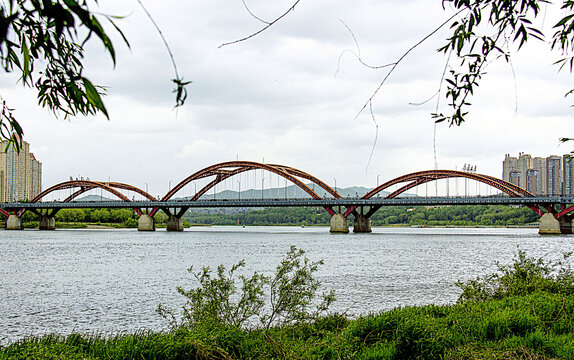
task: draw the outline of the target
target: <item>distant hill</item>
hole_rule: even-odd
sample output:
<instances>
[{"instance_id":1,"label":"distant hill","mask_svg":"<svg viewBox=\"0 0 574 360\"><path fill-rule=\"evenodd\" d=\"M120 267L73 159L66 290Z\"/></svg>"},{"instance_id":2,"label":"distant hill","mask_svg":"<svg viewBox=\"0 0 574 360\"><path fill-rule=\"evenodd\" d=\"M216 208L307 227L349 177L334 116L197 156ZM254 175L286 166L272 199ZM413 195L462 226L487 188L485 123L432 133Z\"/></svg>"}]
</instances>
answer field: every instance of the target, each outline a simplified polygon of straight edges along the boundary
<instances>
[{"instance_id":1,"label":"distant hill","mask_svg":"<svg viewBox=\"0 0 574 360\"><path fill-rule=\"evenodd\" d=\"M289 198L287 199L298 198L311 198L308 194L296 185L291 185L287 187L264 189L263 198L268 199L276 198L280 199ZM239 194L238 191L227 190L219 192L214 195L211 191L201 197L201 199L208 200L215 198L218 199L261 199L262 193L260 189L250 189L243 191ZM370 188L352 186L354 187L342 188L337 187L337 192L343 197L361 197L371 190ZM74 199L74 201L108 201L119 200L112 195L104 196L92 194ZM311 184L306 184L322 197L333 197L319 186ZM390 193L383 191L379 194L384 197ZM188 199L191 197L175 197L174 200L180 199Z\"/></svg>"},{"instance_id":2,"label":"distant hill","mask_svg":"<svg viewBox=\"0 0 574 360\"><path fill-rule=\"evenodd\" d=\"M88 195L74 199L73 201L89 202L104 201L109 201L118 200L117 198L115 199L110 198L98 195L95 195L91 194L93 195Z\"/></svg>"},{"instance_id":3,"label":"distant hill","mask_svg":"<svg viewBox=\"0 0 574 360\"><path fill-rule=\"evenodd\" d=\"M238 191L226 190L215 194L215 198L222 199L261 199L262 197L266 199L277 198L281 199L286 198L310 198L310 195L296 185L289 185L291 186L276 188L264 189L263 194L261 190L251 189L243 191L239 194ZM370 188L360 187L353 186L355 187L341 188L337 187L337 192L343 197L361 197L371 190ZM306 184L319 195L322 197L333 197L319 186L311 184ZM209 192L202 196L202 199L213 199L214 197L213 193ZM389 194L388 192L381 192L381 196Z\"/></svg>"}]
</instances>

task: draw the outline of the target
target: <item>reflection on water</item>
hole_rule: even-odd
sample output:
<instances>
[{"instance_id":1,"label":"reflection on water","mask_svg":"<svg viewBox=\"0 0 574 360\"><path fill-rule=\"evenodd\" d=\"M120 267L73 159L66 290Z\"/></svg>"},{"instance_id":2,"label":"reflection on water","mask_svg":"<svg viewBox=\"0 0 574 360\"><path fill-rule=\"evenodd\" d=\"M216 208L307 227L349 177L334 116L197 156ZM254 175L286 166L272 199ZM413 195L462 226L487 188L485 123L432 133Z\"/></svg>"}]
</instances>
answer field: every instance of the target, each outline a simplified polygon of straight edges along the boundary
<instances>
[{"instance_id":1,"label":"reflection on water","mask_svg":"<svg viewBox=\"0 0 574 360\"><path fill-rule=\"evenodd\" d=\"M0 232L0 343L4 344L31 334L82 332L107 334L144 329L162 329L166 322L154 312L160 302L172 307L180 307L181 300L175 289L179 285L190 288L193 284L186 270L192 265L196 268L203 266L232 265L242 259L246 260L246 272L258 271L270 274L291 245L304 249L310 259L326 261L318 275L324 286L336 289L337 299L333 310L353 315L389 309L401 305L456 302L459 291L454 285L455 280L469 279L494 269L494 261L510 262L518 246L531 256L557 258L572 248L572 236L539 236L536 229L440 228L374 228L371 234L331 235L325 227L197 227L178 233L159 231L150 233L133 230L59 230L48 232L33 230Z\"/></svg>"}]
</instances>

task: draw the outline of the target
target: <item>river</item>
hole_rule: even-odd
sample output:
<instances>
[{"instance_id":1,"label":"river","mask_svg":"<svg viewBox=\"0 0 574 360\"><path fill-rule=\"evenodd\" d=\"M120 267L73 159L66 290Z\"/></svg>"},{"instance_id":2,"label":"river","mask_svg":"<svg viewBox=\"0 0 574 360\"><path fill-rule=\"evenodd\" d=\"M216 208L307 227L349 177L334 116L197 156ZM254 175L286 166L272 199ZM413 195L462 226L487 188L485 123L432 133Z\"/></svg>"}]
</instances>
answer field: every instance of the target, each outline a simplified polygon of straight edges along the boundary
<instances>
[{"instance_id":1,"label":"river","mask_svg":"<svg viewBox=\"0 0 574 360\"><path fill-rule=\"evenodd\" d=\"M571 250L574 236L541 236L531 228L374 228L372 233L333 235L324 227L215 227L195 227L182 232L119 230L0 231L0 344L4 345L29 335L39 335L53 332L67 334L73 331L92 334L115 334L145 329L162 330L168 325L155 311L159 303L178 309L184 299L176 291L177 286L188 288L196 285L186 270L193 265L197 270L202 266L232 265L245 258L245 274L255 271L271 274L292 244L303 249L311 260L325 260L317 275L325 289L335 288L337 299L332 309L352 316L409 305L454 303L460 292L454 284L456 280L465 280L495 270L495 261L510 263L519 246L531 256L558 259L562 253Z\"/></svg>"}]
</instances>

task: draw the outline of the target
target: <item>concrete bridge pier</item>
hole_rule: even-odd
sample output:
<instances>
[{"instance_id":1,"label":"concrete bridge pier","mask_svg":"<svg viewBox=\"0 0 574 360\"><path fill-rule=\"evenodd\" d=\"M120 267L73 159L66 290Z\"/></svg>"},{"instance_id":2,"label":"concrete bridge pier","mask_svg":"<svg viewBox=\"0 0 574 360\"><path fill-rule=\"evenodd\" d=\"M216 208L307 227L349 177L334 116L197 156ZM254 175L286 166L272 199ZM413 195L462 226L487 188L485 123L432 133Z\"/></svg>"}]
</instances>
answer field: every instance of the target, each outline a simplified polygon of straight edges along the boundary
<instances>
[{"instance_id":1,"label":"concrete bridge pier","mask_svg":"<svg viewBox=\"0 0 574 360\"><path fill-rule=\"evenodd\" d=\"M353 232L356 233L368 233L372 232L371 226L371 222L370 218L363 214L357 214L355 215Z\"/></svg>"},{"instance_id":2,"label":"concrete bridge pier","mask_svg":"<svg viewBox=\"0 0 574 360\"><path fill-rule=\"evenodd\" d=\"M55 230L55 217L44 214L40 216L39 223L39 230Z\"/></svg>"},{"instance_id":3,"label":"concrete bridge pier","mask_svg":"<svg viewBox=\"0 0 574 360\"><path fill-rule=\"evenodd\" d=\"M183 218L175 215L170 214L167 223L167 231L182 231L184 230L183 223Z\"/></svg>"},{"instance_id":4,"label":"concrete bridge pier","mask_svg":"<svg viewBox=\"0 0 574 360\"><path fill-rule=\"evenodd\" d=\"M139 217L138 222L138 231L155 231L155 221L153 217L147 214L143 214Z\"/></svg>"},{"instance_id":5,"label":"concrete bridge pier","mask_svg":"<svg viewBox=\"0 0 574 360\"><path fill-rule=\"evenodd\" d=\"M348 233L349 231L348 220L344 216L339 213L334 215L333 215L330 221L330 232L333 233Z\"/></svg>"},{"instance_id":6,"label":"concrete bridge pier","mask_svg":"<svg viewBox=\"0 0 574 360\"><path fill-rule=\"evenodd\" d=\"M542 215L540 219L539 228L539 234L547 235L550 234L562 234L561 229L562 227L560 221L556 219L552 213L549 212ZM570 223L570 233L571 231L571 221Z\"/></svg>"},{"instance_id":7,"label":"concrete bridge pier","mask_svg":"<svg viewBox=\"0 0 574 360\"><path fill-rule=\"evenodd\" d=\"M22 230L23 228L22 219L14 214L10 214L6 221L6 230Z\"/></svg>"}]
</instances>

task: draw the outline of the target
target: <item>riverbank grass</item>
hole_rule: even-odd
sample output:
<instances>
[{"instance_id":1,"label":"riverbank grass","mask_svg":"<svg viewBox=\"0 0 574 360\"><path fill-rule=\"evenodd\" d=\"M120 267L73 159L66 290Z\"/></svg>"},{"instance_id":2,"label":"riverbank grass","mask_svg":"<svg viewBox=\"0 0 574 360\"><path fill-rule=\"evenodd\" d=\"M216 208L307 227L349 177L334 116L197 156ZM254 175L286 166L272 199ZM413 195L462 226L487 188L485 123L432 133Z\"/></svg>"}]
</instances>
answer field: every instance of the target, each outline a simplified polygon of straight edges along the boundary
<instances>
[{"instance_id":1,"label":"riverbank grass","mask_svg":"<svg viewBox=\"0 0 574 360\"><path fill-rule=\"evenodd\" d=\"M288 326L252 329L229 326L181 326L169 332L144 332L109 337L74 334L66 336L51 335L24 339L0 349L0 359L234 359L499 359L574 359L574 296L544 292L536 292L531 294L483 302L465 302L454 305L407 307L365 316L352 320L343 316L333 315L305 323Z\"/></svg>"}]
</instances>

